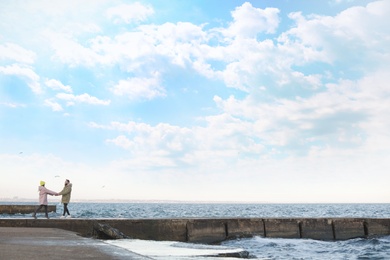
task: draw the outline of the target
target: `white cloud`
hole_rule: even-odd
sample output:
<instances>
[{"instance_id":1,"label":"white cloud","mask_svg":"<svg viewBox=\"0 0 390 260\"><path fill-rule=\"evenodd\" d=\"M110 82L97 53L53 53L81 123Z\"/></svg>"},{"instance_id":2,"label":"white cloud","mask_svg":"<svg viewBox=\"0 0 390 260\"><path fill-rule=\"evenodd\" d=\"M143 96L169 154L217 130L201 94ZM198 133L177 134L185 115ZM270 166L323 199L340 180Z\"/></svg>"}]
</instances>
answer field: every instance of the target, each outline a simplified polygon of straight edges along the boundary
<instances>
[{"instance_id":1,"label":"white cloud","mask_svg":"<svg viewBox=\"0 0 390 260\"><path fill-rule=\"evenodd\" d=\"M353 2L356 0L330 0L329 2L330 4L334 4L338 5L336 4L349 3Z\"/></svg>"},{"instance_id":2,"label":"white cloud","mask_svg":"<svg viewBox=\"0 0 390 260\"><path fill-rule=\"evenodd\" d=\"M95 54L89 56L95 59L92 61L97 64L110 65L117 64L122 71L130 72L142 70L142 65L146 64L154 61L154 53L155 55L154 44L155 40L141 32L124 32L126 33L119 34L112 38L110 37L102 37L98 36L90 41L91 44L90 49Z\"/></svg>"},{"instance_id":3,"label":"white cloud","mask_svg":"<svg viewBox=\"0 0 390 260\"><path fill-rule=\"evenodd\" d=\"M277 99L272 103L263 104L257 100L255 93L248 95L244 100L239 100L233 97L223 100L219 97L214 98L217 105L226 113L236 118L240 118L236 124L250 123L248 129L252 129L250 136L259 138L262 144L291 153L307 153L313 148L321 150L330 147L337 149L345 149L368 146L371 138L375 136L378 141L380 135L385 146L390 140L384 133L389 126L390 120L384 115L390 112L386 104L390 103L390 90L385 86L389 79L385 71L378 71L357 81L341 80L336 84L328 84L326 90L313 95L307 98L296 98L295 100Z\"/></svg>"},{"instance_id":4,"label":"white cloud","mask_svg":"<svg viewBox=\"0 0 390 260\"><path fill-rule=\"evenodd\" d=\"M321 74L326 73L326 77L338 78L338 73L358 72L362 73L386 66L390 63L387 49L390 44L390 23L386 16L390 11L390 2L386 1L371 2L365 7L352 7L334 16L326 16L310 15L305 17L300 13L292 13L288 16L296 22L296 26L281 34L276 43L269 39L261 41L251 38L233 38L233 35L240 35L234 30L242 30L245 36L245 27L230 27L226 29L218 29L225 35L231 37L222 41L223 45L214 47L210 46L203 47L202 59L196 60L202 64L197 64L198 72L208 76L215 76L224 80L227 86L239 89L248 92L263 85L268 89L278 89L272 93L282 96L292 88L299 89L299 92L309 89L316 89L323 86L325 77ZM334 72L312 72L311 64L314 68L321 63L334 66ZM215 60L224 62L225 66L218 70L210 66ZM245 4L235 10L239 13L247 9L254 9L249 4ZM234 19L243 19L243 23L251 23L244 19L245 14Z\"/></svg>"},{"instance_id":5,"label":"white cloud","mask_svg":"<svg viewBox=\"0 0 390 260\"><path fill-rule=\"evenodd\" d=\"M140 28L147 38L151 37L153 44L153 52L164 57L168 57L172 64L178 65L184 67L189 65L201 55L200 44L205 43L208 37L207 32L203 31L203 26L198 26L188 22L179 22L177 23L166 23L157 26L153 25L143 26Z\"/></svg>"},{"instance_id":6,"label":"white cloud","mask_svg":"<svg viewBox=\"0 0 390 260\"><path fill-rule=\"evenodd\" d=\"M82 65L89 67L94 66L98 63L104 63L104 57L95 52L89 48L84 46L79 43L74 39L67 35L61 33L53 32L47 32L46 35L50 42L51 46L55 52L53 59L59 60L61 62L68 64L73 67Z\"/></svg>"},{"instance_id":7,"label":"white cloud","mask_svg":"<svg viewBox=\"0 0 390 260\"><path fill-rule=\"evenodd\" d=\"M7 102L0 102L0 106L1 105L12 108L25 107L26 107L26 104L13 103Z\"/></svg>"},{"instance_id":8,"label":"white cloud","mask_svg":"<svg viewBox=\"0 0 390 260\"><path fill-rule=\"evenodd\" d=\"M64 93L58 93L56 96L57 99L68 101L67 105L74 105L74 102L81 103L85 103L95 105L109 105L111 101L109 100L101 100L86 93L80 95L76 95Z\"/></svg>"},{"instance_id":9,"label":"white cloud","mask_svg":"<svg viewBox=\"0 0 390 260\"><path fill-rule=\"evenodd\" d=\"M390 11L390 2L386 1L379 1L370 3L365 7L352 7L340 13L336 17L324 16L313 16L305 17L300 13L293 13L288 16L298 24L280 37L280 41L287 47L296 48L298 42L298 50L310 50L315 56L304 55L306 61L312 61L322 57L321 61L335 63L341 60L356 68L368 63L374 65L379 63L380 67L384 58L388 63L388 58L383 56L382 52L389 48L390 40L388 36L390 33L390 20L385 18ZM301 59L301 53L297 53L296 59ZM323 54L318 56L318 52Z\"/></svg>"},{"instance_id":10,"label":"white cloud","mask_svg":"<svg viewBox=\"0 0 390 260\"><path fill-rule=\"evenodd\" d=\"M77 11L74 7L78 5L78 2L73 0L65 1L44 1L31 2L15 1L11 3L1 3L0 15L2 22L0 25L0 31L15 43L20 42L22 46L34 50L38 58L38 62L44 58L49 53L47 32L50 31L62 34L62 33L73 36L78 36L93 33L100 32L100 27L101 21L105 21L103 13L109 4L106 0L84 1L82 6L78 6Z\"/></svg>"},{"instance_id":11,"label":"white cloud","mask_svg":"<svg viewBox=\"0 0 390 260\"><path fill-rule=\"evenodd\" d=\"M66 86L61 83L60 81L53 79L47 79L45 82L46 86L54 90L61 90L66 92L71 93L73 92L71 86L66 85Z\"/></svg>"},{"instance_id":12,"label":"white cloud","mask_svg":"<svg viewBox=\"0 0 390 260\"><path fill-rule=\"evenodd\" d=\"M29 87L35 94L39 94L43 93L42 89L39 82L40 78L39 75L34 72L31 68L22 66L15 64L7 66L0 66L0 73L4 74L5 75L11 75L18 76L26 80L26 82Z\"/></svg>"},{"instance_id":13,"label":"white cloud","mask_svg":"<svg viewBox=\"0 0 390 260\"><path fill-rule=\"evenodd\" d=\"M275 8L255 8L248 1L232 11L233 22L226 28L212 28L206 31L204 26L198 26L187 22L169 23L158 25L141 25L133 30L111 36L99 36L81 41L76 39L72 33L54 32L45 31L49 39L55 52L54 58L72 66L118 65L123 71L144 74L146 69L163 67L167 60L172 64L191 67L205 77L222 79L228 86L247 91L255 86L267 86L275 81L286 88L294 84L304 89L316 88L322 84L322 76L298 70L297 66L307 65L314 62L334 63L341 60L356 69L368 60L375 66L388 62L388 58L380 52L372 50L385 50L390 43L386 36L390 27L385 16L390 6L386 1L371 2L365 7L352 7L334 17L310 15L306 17L299 13L290 14L290 18L296 21L296 26L281 35L277 43L269 39L260 41L255 38L258 33L274 33L280 24L279 10ZM129 23L133 17L139 21L152 14L153 8L136 3L118 8L109 9L108 15L113 19L120 18ZM126 10L130 7L132 11L123 16L118 10ZM127 82L122 80L116 88L121 89ZM214 61L222 64L218 69L213 66ZM135 9L140 16L134 16ZM153 95L162 95L160 91Z\"/></svg>"},{"instance_id":14,"label":"white cloud","mask_svg":"<svg viewBox=\"0 0 390 260\"><path fill-rule=\"evenodd\" d=\"M143 123L130 122L126 124L116 122L112 122L108 128L109 129L127 133L130 136L135 137L131 140L122 135L115 139L114 143L124 148L136 151L147 151L146 154L152 151L160 151L159 154L167 154L175 152L182 152L184 148L184 144L192 143L191 138L192 133L189 129L162 123L159 124L154 127L150 125Z\"/></svg>"},{"instance_id":15,"label":"white cloud","mask_svg":"<svg viewBox=\"0 0 390 260\"><path fill-rule=\"evenodd\" d=\"M254 8L251 3L246 2L241 6L237 7L232 13L232 16L234 20L226 32L232 37L256 38L257 34L264 32L269 33L274 33L278 26L280 21L278 16L279 10L276 8L268 8L262 9L258 8Z\"/></svg>"},{"instance_id":16,"label":"white cloud","mask_svg":"<svg viewBox=\"0 0 390 260\"><path fill-rule=\"evenodd\" d=\"M20 46L16 44L10 43L5 43L4 45L0 45L0 60L2 59L11 60L17 62L30 64L34 62L36 58L36 54L33 51L27 50Z\"/></svg>"},{"instance_id":17,"label":"white cloud","mask_svg":"<svg viewBox=\"0 0 390 260\"><path fill-rule=\"evenodd\" d=\"M184 67L190 66L206 77L224 79L228 86L235 87L243 90L265 76L277 74L268 80L273 80L282 73L288 75L289 71L289 63L282 65L285 67L269 68L267 64L275 62L281 63L283 59L271 58L278 50L269 39L259 43L255 37L257 33L273 33L279 25L278 10L274 8L259 9L253 7L250 3L246 3L236 9L232 14L234 21L229 28L213 28L209 31L204 30L204 26L198 26L188 22L166 23L159 25L141 25L135 30L119 34L113 37L105 37L99 36L82 44L71 37L56 33L49 33L52 45L56 52L55 58L72 66L95 66L99 64L109 65L118 64L122 70L128 72L145 73L145 68L155 68L164 72L164 67L168 65L167 60L172 64ZM117 94L124 95L123 89L129 89L125 86L133 83L123 80L114 88ZM215 61L226 63L226 69L221 71L215 70L209 62ZM306 85L312 82L313 76L304 75L299 79L304 79ZM145 95L143 87L130 95L136 95L141 92ZM213 46L208 42L216 40L221 43ZM152 96L163 94L159 88ZM282 82L292 81L297 77L292 77ZM239 35L244 37L235 37Z\"/></svg>"},{"instance_id":18,"label":"white cloud","mask_svg":"<svg viewBox=\"0 0 390 260\"><path fill-rule=\"evenodd\" d=\"M58 103L52 100L48 99L47 98L44 102L44 105L50 107L52 110L53 111L57 112L62 111L63 111L63 110L62 106Z\"/></svg>"},{"instance_id":19,"label":"white cloud","mask_svg":"<svg viewBox=\"0 0 390 260\"><path fill-rule=\"evenodd\" d=\"M125 149L132 154L131 161L137 162L139 158L149 157L150 161L160 161L160 167L165 164L171 167L179 167L184 165L190 167L206 166L211 161L222 163L230 160L235 161L237 157L240 153L250 156L257 154L259 157L264 147L251 137L253 133L251 125L225 114L206 118L207 127L200 127L186 128L162 123L153 126L143 123L137 123L132 121L127 123L113 122L107 126L90 123L90 127L110 130L122 133L115 138L106 140L107 143L110 143ZM151 168L156 167L156 165L144 165L144 168Z\"/></svg>"},{"instance_id":20,"label":"white cloud","mask_svg":"<svg viewBox=\"0 0 390 260\"><path fill-rule=\"evenodd\" d=\"M119 64L121 71L142 73L146 68L154 68L159 71L164 71L166 66L172 64L184 67L191 64L194 52L200 53L199 44L207 39L207 33L203 31L202 27L186 22L179 22L177 23L165 23L161 25L141 25L135 30L119 34L114 37L97 37L90 40L90 51L94 53L94 56L88 52L85 56L93 58L95 63L108 64Z\"/></svg>"},{"instance_id":21,"label":"white cloud","mask_svg":"<svg viewBox=\"0 0 390 260\"><path fill-rule=\"evenodd\" d=\"M106 12L107 17L113 20L115 24L122 23L122 22L127 24L129 23L136 22L136 23L145 21L148 17L154 14L154 10L151 6L147 5L144 5L138 2L134 2L136 3L128 4L122 4L115 7L113 7L109 8Z\"/></svg>"},{"instance_id":22,"label":"white cloud","mask_svg":"<svg viewBox=\"0 0 390 260\"><path fill-rule=\"evenodd\" d=\"M131 149L133 145L134 145L132 141L127 138L126 136L122 135L120 135L113 139L109 140L107 140L108 143L112 143L116 145L125 149Z\"/></svg>"},{"instance_id":23,"label":"white cloud","mask_svg":"<svg viewBox=\"0 0 390 260\"><path fill-rule=\"evenodd\" d=\"M154 74L152 78L129 78L125 80L120 80L115 86L110 89L115 95L128 97L128 98L133 100L140 99L153 99L157 97L165 97L165 89L161 85L158 74Z\"/></svg>"},{"instance_id":24,"label":"white cloud","mask_svg":"<svg viewBox=\"0 0 390 260\"><path fill-rule=\"evenodd\" d=\"M90 124L91 127L108 129L126 133L120 135L115 138L106 140L106 143L113 144L126 150L132 154L132 160L126 160L126 165L131 165L140 169L151 169L159 167L178 167L184 163L185 163L184 157L186 153L191 152L187 150L194 145L195 140L192 131L188 129L161 123L155 126L153 126L143 123L130 122L126 124L117 122L113 122L108 126L100 126L96 124Z\"/></svg>"}]
</instances>

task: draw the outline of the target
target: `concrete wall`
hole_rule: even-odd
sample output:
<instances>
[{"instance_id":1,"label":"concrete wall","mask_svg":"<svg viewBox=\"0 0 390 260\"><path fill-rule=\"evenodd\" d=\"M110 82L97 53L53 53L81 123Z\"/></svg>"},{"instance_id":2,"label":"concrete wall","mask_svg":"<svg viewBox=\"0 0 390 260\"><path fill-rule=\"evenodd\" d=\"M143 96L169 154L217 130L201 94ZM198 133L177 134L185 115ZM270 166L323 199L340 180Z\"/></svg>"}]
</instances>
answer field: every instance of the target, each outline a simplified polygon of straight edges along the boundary
<instances>
[{"instance_id":1,"label":"concrete wall","mask_svg":"<svg viewBox=\"0 0 390 260\"><path fill-rule=\"evenodd\" d=\"M96 221L103 224L107 224L119 230L126 235L132 238L152 240L186 241L189 242L214 243L229 239L240 237L256 236L279 238L301 238L321 240L343 240L352 238L390 235L390 219L343 218L245 218L225 219L221 218L215 219L42 219L0 219L0 227L35 227L58 228L73 231L85 236L94 236L93 223Z\"/></svg>"},{"instance_id":2,"label":"concrete wall","mask_svg":"<svg viewBox=\"0 0 390 260\"><path fill-rule=\"evenodd\" d=\"M18 214L16 213L26 214L33 213L39 205L0 205L0 214ZM48 212L56 212L56 206L54 205L48 205ZM39 212L44 212L44 208L42 208Z\"/></svg>"}]
</instances>

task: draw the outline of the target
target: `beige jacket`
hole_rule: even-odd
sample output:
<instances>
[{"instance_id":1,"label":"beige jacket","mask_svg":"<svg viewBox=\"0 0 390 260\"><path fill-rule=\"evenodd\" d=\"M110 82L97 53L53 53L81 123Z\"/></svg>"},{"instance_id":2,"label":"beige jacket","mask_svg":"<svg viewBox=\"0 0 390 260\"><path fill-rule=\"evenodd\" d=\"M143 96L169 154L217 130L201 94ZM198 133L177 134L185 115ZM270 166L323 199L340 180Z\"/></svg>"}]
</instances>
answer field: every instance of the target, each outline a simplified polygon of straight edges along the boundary
<instances>
[{"instance_id":1,"label":"beige jacket","mask_svg":"<svg viewBox=\"0 0 390 260\"><path fill-rule=\"evenodd\" d=\"M62 197L61 202L64 203L69 203L70 201L72 188L72 184L70 183L64 187L62 191L57 194L62 195Z\"/></svg>"}]
</instances>

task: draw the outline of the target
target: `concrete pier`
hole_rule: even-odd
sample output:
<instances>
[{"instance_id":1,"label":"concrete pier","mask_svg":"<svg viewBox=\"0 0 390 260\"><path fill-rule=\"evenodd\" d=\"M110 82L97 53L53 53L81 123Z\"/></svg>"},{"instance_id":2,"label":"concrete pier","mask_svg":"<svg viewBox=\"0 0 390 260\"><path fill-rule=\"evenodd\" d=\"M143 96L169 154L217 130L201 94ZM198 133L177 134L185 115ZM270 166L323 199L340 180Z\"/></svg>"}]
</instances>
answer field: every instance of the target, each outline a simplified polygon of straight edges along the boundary
<instances>
[{"instance_id":1,"label":"concrete pier","mask_svg":"<svg viewBox=\"0 0 390 260\"><path fill-rule=\"evenodd\" d=\"M138 239L162 241L175 241L209 243L217 243L229 239L240 237L259 236L277 238L301 238L332 241L333 240L343 240L361 237L383 236L390 235L390 218L383 219L365 218L221 218L215 219L199 218L165 219L38 219L34 219L0 218L0 227L56 228L75 232L85 237L91 237L95 235L94 227L94 223L106 224L120 231L128 237Z\"/></svg>"},{"instance_id":2,"label":"concrete pier","mask_svg":"<svg viewBox=\"0 0 390 260\"><path fill-rule=\"evenodd\" d=\"M18 214L18 213L22 214L26 214L33 213L39 205L0 205L0 214ZM48 212L56 212L56 206L54 205L48 205ZM37 212L44 212L44 208L42 208L42 209Z\"/></svg>"},{"instance_id":3,"label":"concrete pier","mask_svg":"<svg viewBox=\"0 0 390 260\"><path fill-rule=\"evenodd\" d=\"M99 240L81 237L74 233L69 231L52 228L14 228L0 227L0 259L20 259L43 260L59 260L66 259L83 260L87 259L102 260L112 259L125 260L146 260L151 258L143 256L122 248L105 243Z\"/></svg>"}]
</instances>

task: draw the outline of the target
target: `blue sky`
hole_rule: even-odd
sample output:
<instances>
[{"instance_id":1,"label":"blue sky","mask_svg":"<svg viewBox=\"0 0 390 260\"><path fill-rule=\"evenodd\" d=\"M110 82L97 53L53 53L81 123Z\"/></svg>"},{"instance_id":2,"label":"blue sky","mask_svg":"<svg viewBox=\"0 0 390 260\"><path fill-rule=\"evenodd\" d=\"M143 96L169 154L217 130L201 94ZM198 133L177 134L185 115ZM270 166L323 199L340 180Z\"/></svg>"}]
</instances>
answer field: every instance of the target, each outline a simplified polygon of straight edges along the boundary
<instances>
[{"instance_id":1,"label":"blue sky","mask_svg":"<svg viewBox=\"0 0 390 260\"><path fill-rule=\"evenodd\" d=\"M390 2L341 0L317 1L146 1L99 1L1 1L0 6L0 134L0 198L37 198L36 186L44 179L49 189L60 190L66 177L74 183L74 199L102 200L106 199L265 202L285 203L294 202L389 202L390 130L390 74Z\"/></svg>"}]
</instances>

